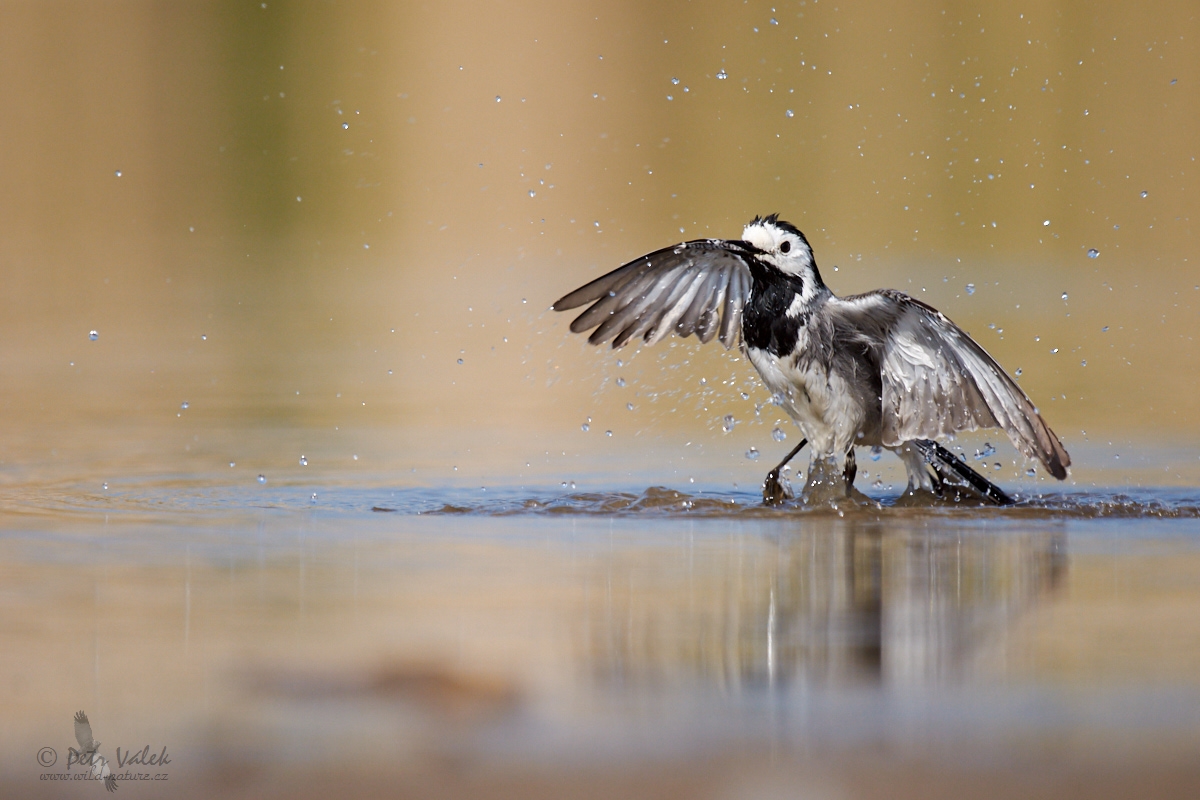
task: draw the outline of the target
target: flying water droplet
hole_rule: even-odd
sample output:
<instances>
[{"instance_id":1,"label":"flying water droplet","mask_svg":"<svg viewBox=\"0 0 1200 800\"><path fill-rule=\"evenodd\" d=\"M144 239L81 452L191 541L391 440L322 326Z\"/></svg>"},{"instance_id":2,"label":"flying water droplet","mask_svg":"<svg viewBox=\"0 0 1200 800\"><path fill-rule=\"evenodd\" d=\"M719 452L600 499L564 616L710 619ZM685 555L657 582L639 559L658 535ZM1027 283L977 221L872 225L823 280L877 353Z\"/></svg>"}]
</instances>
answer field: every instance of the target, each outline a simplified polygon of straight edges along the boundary
<instances>
[{"instance_id":1,"label":"flying water droplet","mask_svg":"<svg viewBox=\"0 0 1200 800\"><path fill-rule=\"evenodd\" d=\"M591 429L589 423L586 422L581 425L581 429L583 432L587 432Z\"/></svg>"},{"instance_id":2,"label":"flying water droplet","mask_svg":"<svg viewBox=\"0 0 1200 800\"><path fill-rule=\"evenodd\" d=\"M1052 348L1051 350L1051 354L1056 354L1059 352L1059 348Z\"/></svg>"},{"instance_id":3,"label":"flying water droplet","mask_svg":"<svg viewBox=\"0 0 1200 800\"><path fill-rule=\"evenodd\" d=\"M725 433L731 432L734 428L736 424L736 419L732 414L724 416L722 426Z\"/></svg>"},{"instance_id":4,"label":"flying water droplet","mask_svg":"<svg viewBox=\"0 0 1200 800\"><path fill-rule=\"evenodd\" d=\"M528 194L531 198L536 196L536 191L532 189L528 190Z\"/></svg>"},{"instance_id":5,"label":"flying water droplet","mask_svg":"<svg viewBox=\"0 0 1200 800\"><path fill-rule=\"evenodd\" d=\"M343 122L341 126L343 130L348 130L349 126L348 122Z\"/></svg>"},{"instance_id":6,"label":"flying water droplet","mask_svg":"<svg viewBox=\"0 0 1200 800\"><path fill-rule=\"evenodd\" d=\"M1061 295L1061 299L1064 301L1068 301L1068 293L1064 291Z\"/></svg>"},{"instance_id":7,"label":"flying water droplet","mask_svg":"<svg viewBox=\"0 0 1200 800\"><path fill-rule=\"evenodd\" d=\"M784 441L787 438L787 434L780 428L777 427L772 430L772 436L775 441L780 442Z\"/></svg>"},{"instance_id":8,"label":"flying water droplet","mask_svg":"<svg viewBox=\"0 0 1200 800\"><path fill-rule=\"evenodd\" d=\"M108 485L107 482L104 482L102 485L102 489L105 491L109 490L108 489Z\"/></svg>"},{"instance_id":9,"label":"flying water droplet","mask_svg":"<svg viewBox=\"0 0 1200 800\"><path fill-rule=\"evenodd\" d=\"M772 25L777 25L779 24L777 19L772 17L771 19L770 17L769 23Z\"/></svg>"},{"instance_id":10,"label":"flying water droplet","mask_svg":"<svg viewBox=\"0 0 1200 800\"><path fill-rule=\"evenodd\" d=\"M1015 374L1018 378L1019 377L1023 374L1023 370L1022 368L1018 368L1015 370Z\"/></svg>"},{"instance_id":11,"label":"flying water droplet","mask_svg":"<svg viewBox=\"0 0 1200 800\"><path fill-rule=\"evenodd\" d=\"M1108 332L1109 330L1109 326L1105 325L1107 326L1102 327L1101 331L1104 332Z\"/></svg>"},{"instance_id":12,"label":"flying water droplet","mask_svg":"<svg viewBox=\"0 0 1200 800\"><path fill-rule=\"evenodd\" d=\"M1087 365L1087 361L1086 360L1082 360L1081 362L1081 366L1084 367L1088 366Z\"/></svg>"},{"instance_id":13,"label":"flying water droplet","mask_svg":"<svg viewBox=\"0 0 1200 800\"><path fill-rule=\"evenodd\" d=\"M760 454L756 448L752 447L747 451L746 450L745 457L749 460L756 460Z\"/></svg>"},{"instance_id":14,"label":"flying water droplet","mask_svg":"<svg viewBox=\"0 0 1200 800\"><path fill-rule=\"evenodd\" d=\"M465 361L461 358L460 358L458 359L457 360L457 364L462 365L464 362Z\"/></svg>"},{"instance_id":15,"label":"flying water droplet","mask_svg":"<svg viewBox=\"0 0 1200 800\"><path fill-rule=\"evenodd\" d=\"M89 340L94 341L98 340L99 336L98 331L94 330L91 330L88 335Z\"/></svg>"},{"instance_id":16,"label":"flying water droplet","mask_svg":"<svg viewBox=\"0 0 1200 800\"><path fill-rule=\"evenodd\" d=\"M232 461L228 463L230 468L234 468L236 465L236 463Z\"/></svg>"},{"instance_id":17,"label":"flying water droplet","mask_svg":"<svg viewBox=\"0 0 1200 800\"><path fill-rule=\"evenodd\" d=\"M793 118L794 116L794 110L788 108L785 112L785 116L789 118Z\"/></svg>"},{"instance_id":18,"label":"flying water droplet","mask_svg":"<svg viewBox=\"0 0 1200 800\"><path fill-rule=\"evenodd\" d=\"M612 430L606 430L605 432L605 436L607 437L611 437L614 435L613 434Z\"/></svg>"},{"instance_id":19,"label":"flying water droplet","mask_svg":"<svg viewBox=\"0 0 1200 800\"><path fill-rule=\"evenodd\" d=\"M1141 198L1145 198L1148 197L1148 191L1143 191L1139 194Z\"/></svg>"},{"instance_id":20,"label":"flying water droplet","mask_svg":"<svg viewBox=\"0 0 1200 800\"><path fill-rule=\"evenodd\" d=\"M716 75L717 80L725 80L728 76L725 70L721 68Z\"/></svg>"},{"instance_id":21,"label":"flying water droplet","mask_svg":"<svg viewBox=\"0 0 1200 800\"><path fill-rule=\"evenodd\" d=\"M1095 248L1090 248L1087 252L1087 257L1093 259L1097 258L1099 255L1099 250Z\"/></svg>"},{"instance_id":22,"label":"flying water droplet","mask_svg":"<svg viewBox=\"0 0 1200 800\"><path fill-rule=\"evenodd\" d=\"M870 448L870 457L872 461L876 461L880 460L882 453L882 446L877 445Z\"/></svg>"},{"instance_id":23,"label":"flying water droplet","mask_svg":"<svg viewBox=\"0 0 1200 800\"><path fill-rule=\"evenodd\" d=\"M181 409L185 410L189 408L191 404L187 401L183 401L181 404Z\"/></svg>"},{"instance_id":24,"label":"flying water droplet","mask_svg":"<svg viewBox=\"0 0 1200 800\"><path fill-rule=\"evenodd\" d=\"M1025 475L1029 477L1036 477L1036 470L1032 467L1025 470Z\"/></svg>"},{"instance_id":25,"label":"flying water droplet","mask_svg":"<svg viewBox=\"0 0 1200 800\"><path fill-rule=\"evenodd\" d=\"M672 77L670 82L674 85L678 85L680 83L680 79L676 77Z\"/></svg>"},{"instance_id":26,"label":"flying water droplet","mask_svg":"<svg viewBox=\"0 0 1200 800\"><path fill-rule=\"evenodd\" d=\"M260 474L257 477L257 482L261 484L265 484L267 480L265 476L266 475Z\"/></svg>"},{"instance_id":27,"label":"flying water droplet","mask_svg":"<svg viewBox=\"0 0 1200 800\"><path fill-rule=\"evenodd\" d=\"M968 283L965 288L966 293L969 295L974 295L976 287L973 283Z\"/></svg>"},{"instance_id":28,"label":"flying water droplet","mask_svg":"<svg viewBox=\"0 0 1200 800\"><path fill-rule=\"evenodd\" d=\"M299 460L299 464L302 466L306 466L308 465L308 461L305 455L301 455Z\"/></svg>"},{"instance_id":29,"label":"flying water droplet","mask_svg":"<svg viewBox=\"0 0 1200 800\"><path fill-rule=\"evenodd\" d=\"M627 384L623 377L618 377L616 380L616 385L619 387L623 387Z\"/></svg>"},{"instance_id":30,"label":"flying water droplet","mask_svg":"<svg viewBox=\"0 0 1200 800\"><path fill-rule=\"evenodd\" d=\"M630 402L626 404L627 410L632 411L634 410L634 405Z\"/></svg>"},{"instance_id":31,"label":"flying water droplet","mask_svg":"<svg viewBox=\"0 0 1200 800\"><path fill-rule=\"evenodd\" d=\"M501 97L500 95L496 95L495 97L495 101L496 103L500 103L502 98Z\"/></svg>"}]
</instances>

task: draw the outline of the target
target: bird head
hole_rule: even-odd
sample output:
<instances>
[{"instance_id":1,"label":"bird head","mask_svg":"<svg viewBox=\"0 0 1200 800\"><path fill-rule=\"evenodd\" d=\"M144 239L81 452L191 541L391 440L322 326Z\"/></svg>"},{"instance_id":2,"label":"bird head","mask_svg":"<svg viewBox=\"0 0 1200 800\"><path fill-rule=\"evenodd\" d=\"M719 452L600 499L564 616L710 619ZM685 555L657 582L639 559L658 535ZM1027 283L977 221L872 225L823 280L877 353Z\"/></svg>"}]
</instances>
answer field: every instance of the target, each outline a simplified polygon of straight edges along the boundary
<instances>
[{"instance_id":1,"label":"bird head","mask_svg":"<svg viewBox=\"0 0 1200 800\"><path fill-rule=\"evenodd\" d=\"M790 223L778 219L778 214L772 214L764 218L757 216L744 227L742 239L762 252L761 259L771 264L786 274L807 277L816 268L811 248L803 233Z\"/></svg>"}]
</instances>

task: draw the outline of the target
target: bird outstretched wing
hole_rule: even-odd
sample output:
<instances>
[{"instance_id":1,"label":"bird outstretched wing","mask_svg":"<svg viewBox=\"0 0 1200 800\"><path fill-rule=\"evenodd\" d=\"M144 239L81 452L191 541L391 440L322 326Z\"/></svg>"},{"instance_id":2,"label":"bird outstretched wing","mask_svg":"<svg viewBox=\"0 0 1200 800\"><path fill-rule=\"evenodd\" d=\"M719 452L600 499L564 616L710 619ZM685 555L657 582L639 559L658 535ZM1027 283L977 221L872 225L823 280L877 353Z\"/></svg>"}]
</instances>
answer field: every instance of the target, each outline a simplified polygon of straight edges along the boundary
<instances>
[{"instance_id":1,"label":"bird outstretched wing","mask_svg":"<svg viewBox=\"0 0 1200 800\"><path fill-rule=\"evenodd\" d=\"M1023 390L976 341L937 310L902 293L890 289L842 299L844 306L870 318L873 323L884 327L883 346L879 355L882 384L882 444L893 447L914 439L936 439L962 431L999 426L1025 456L1039 460L1053 477L1064 480L1071 458Z\"/></svg>"},{"instance_id":2,"label":"bird outstretched wing","mask_svg":"<svg viewBox=\"0 0 1200 800\"><path fill-rule=\"evenodd\" d=\"M645 255L571 292L554 303L553 310L562 311L592 304L570 324L571 331L577 333L596 328L587 341L598 345L612 338L612 348L618 348L639 335L648 344L653 344L673 331L684 337L694 334L705 344L717 336L727 349L736 344L741 333L742 310L751 287L750 261L756 251L748 242L708 239L686 242Z\"/></svg>"},{"instance_id":3,"label":"bird outstretched wing","mask_svg":"<svg viewBox=\"0 0 1200 800\"><path fill-rule=\"evenodd\" d=\"M90 723L85 713L81 709L74 717L74 731L75 737L82 751L86 752L95 749Z\"/></svg>"}]
</instances>

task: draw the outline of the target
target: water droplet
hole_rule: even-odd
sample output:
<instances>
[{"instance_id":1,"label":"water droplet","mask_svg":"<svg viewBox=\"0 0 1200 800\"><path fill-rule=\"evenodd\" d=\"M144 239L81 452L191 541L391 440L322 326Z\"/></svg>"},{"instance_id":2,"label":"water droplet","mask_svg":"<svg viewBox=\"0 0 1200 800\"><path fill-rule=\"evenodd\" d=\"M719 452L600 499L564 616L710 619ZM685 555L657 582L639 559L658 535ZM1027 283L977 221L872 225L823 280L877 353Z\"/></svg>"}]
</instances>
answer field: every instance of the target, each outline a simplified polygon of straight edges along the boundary
<instances>
[{"instance_id":1,"label":"water droplet","mask_svg":"<svg viewBox=\"0 0 1200 800\"><path fill-rule=\"evenodd\" d=\"M465 361L461 358L460 358L458 359L457 360L457 364L462 365L464 362Z\"/></svg>"},{"instance_id":2,"label":"water droplet","mask_svg":"<svg viewBox=\"0 0 1200 800\"><path fill-rule=\"evenodd\" d=\"M736 424L736 420L734 416L730 414L723 417L722 426L725 433L731 432L734 428Z\"/></svg>"},{"instance_id":3,"label":"water droplet","mask_svg":"<svg viewBox=\"0 0 1200 800\"><path fill-rule=\"evenodd\" d=\"M317 492L316 494L315 492L311 494L311 502L316 502L317 498Z\"/></svg>"},{"instance_id":4,"label":"water droplet","mask_svg":"<svg viewBox=\"0 0 1200 800\"><path fill-rule=\"evenodd\" d=\"M619 387L623 387L627 384L623 377L618 377L616 380L616 385Z\"/></svg>"},{"instance_id":5,"label":"water droplet","mask_svg":"<svg viewBox=\"0 0 1200 800\"><path fill-rule=\"evenodd\" d=\"M1139 194L1141 198L1145 198L1148 197L1148 191L1143 191Z\"/></svg>"},{"instance_id":6,"label":"water droplet","mask_svg":"<svg viewBox=\"0 0 1200 800\"><path fill-rule=\"evenodd\" d=\"M1094 248L1090 248L1087 252L1087 257L1094 259L1099 256L1099 250Z\"/></svg>"},{"instance_id":7,"label":"water droplet","mask_svg":"<svg viewBox=\"0 0 1200 800\"><path fill-rule=\"evenodd\" d=\"M351 458L355 461L359 460L359 456L357 454L353 454Z\"/></svg>"},{"instance_id":8,"label":"water droplet","mask_svg":"<svg viewBox=\"0 0 1200 800\"><path fill-rule=\"evenodd\" d=\"M777 19L772 17L771 19L770 17L769 23L772 25L777 25L779 24Z\"/></svg>"},{"instance_id":9,"label":"water droplet","mask_svg":"<svg viewBox=\"0 0 1200 800\"><path fill-rule=\"evenodd\" d=\"M343 130L345 130L349 128L349 126L348 122L343 122L341 126Z\"/></svg>"},{"instance_id":10,"label":"water droplet","mask_svg":"<svg viewBox=\"0 0 1200 800\"><path fill-rule=\"evenodd\" d=\"M612 430L606 430L605 432L605 436L608 437L612 437L613 433Z\"/></svg>"},{"instance_id":11,"label":"water droplet","mask_svg":"<svg viewBox=\"0 0 1200 800\"><path fill-rule=\"evenodd\" d=\"M108 485L107 482L104 482L102 485L102 489L105 491L109 490L108 489Z\"/></svg>"},{"instance_id":12,"label":"water droplet","mask_svg":"<svg viewBox=\"0 0 1200 800\"><path fill-rule=\"evenodd\" d=\"M232 461L228 463L230 468L234 468L236 465L236 463Z\"/></svg>"},{"instance_id":13,"label":"water droplet","mask_svg":"<svg viewBox=\"0 0 1200 800\"><path fill-rule=\"evenodd\" d=\"M721 68L716 75L717 80L725 80L728 76L725 70Z\"/></svg>"},{"instance_id":14,"label":"water droplet","mask_svg":"<svg viewBox=\"0 0 1200 800\"><path fill-rule=\"evenodd\" d=\"M266 475L260 474L257 477L257 482L261 484L265 484L267 480L265 476Z\"/></svg>"},{"instance_id":15,"label":"water droplet","mask_svg":"<svg viewBox=\"0 0 1200 800\"><path fill-rule=\"evenodd\" d=\"M870 448L870 457L872 461L876 461L880 460L882 453L882 446L877 445Z\"/></svg>"},{"instance_id":16,"label":"water droplet","mask_svg":"<svg viewBox=\"0 0 1200 800\"><path fill-rule=\"evenodd\" d=\"M1052 348L1051 352L1052 354L1056 354L1059 352L1059 348Z\"/></svg>"},{"instance_id":17,"label":"water droplet","mask_svg":"<svg viewBox=\"0 0 1200 800\"><path fill-rule=\"evenodd\" d=\"M302 466L306 466L308 465L308 461L305 455L301 455L299 460L299 464Z\"/></svg>"},{"instance_id":18,"label":"water droplet","mask_svg":"<svg viewBox=\"0 0 1200 800\"><path fill-rule=\"evenodd\" d=\"M1025 470L1025 475L1029 477L1036 477L1036 470L1032 467Z\"/></svg>"},{"instance_id":19,"label":"water droplet","mask_svg":"<svg viewBox=\"0 0 1200 800\"><path fill-rule=\"evenodd\" d=\"M527 194L531 197L535 197L536 195L536 191L532 189L530 189Z\"/></svg>"},{"instance_id":20,"label":"water droplet","mask_svg":"<svg viewBox=\"0 0 1200 800\"><path fill-rule=\"evenodd\" d=\"M760 454L756 448L752 447L745 453L745 457L750 460L756 460Z\"/></svg>"},{"instance_id":21,"label":"water droplet","mask_svg":"<svg viewBox=\"0 0 1200 800\"><path fill-rule=\"evenodd\" d=\"M780 442L784 441L787 438L787 434L780 428L777 427L772 430L772 436L775 441Z\"/></svg>"},{"instance_id":22,"label":"water droplet","mask_svg":"<svg viewBox=\"0 0 1200 800\"><path fill-rule=\"evenodd\" d=\"M630 401L626 406L628 411L632 411L634 410L634 406Z\"/></svg>"},{"instance_id":23,"label":"water droplet","mask_svg":"<svg viewBox=\"0 0 1200 800\"><path fill-rule=\"evenodd\" d=\"M680 79L676 77L672 77L670 82L674 85L678 85L680 83Z\"/></svg>"},{"instance_id":24,"label":"water droplet","mask_svg":"<svg viewBox=\"0 0 1200 800\"><path fill-rule=\"evenodd\" d=\"M880 479L876 479L872 484L872 488L878 489L882 487L882 480Z\"/></svg>"},{"instance_id":25,"label":"water droplet","mask_svg":"<svg viewBox=\"0 0 1200 800\"><path fill-rule=\"evenodd\" d=\"M495 101L496 103L500 103L502 99L500 95L496 95L495 97Z\"/></svg>"},{"instance_id":26,"label":"water droplet","mask_svg":"<svg viewBox=\"0 0 1200 800\"><path fill-rule=\"evenodd\" d=\"M1051 221L1047 219L1048 220L1044 220L1043 225L1044 226L1049 226L1051 223Z\"/></svg>"},{"instance_id":27,"label":"water droplet","mask_svg":"<svg viewBox=\"0 0 1200 800\"><path fill-rule=\"evenodd\" d=\"M1068 293L1064 291L1061 295L1061 299L1064 301L1068 301Z\"/></svg>"},{"instance_id":28,"label":"water droplet","mask_svg":"<svg viewBox=\"0 0 1200 800\"><path fill-rule=\"evenodd\" d=\"M966 293L969 295L974 295L976 288L973 283L968 283L965 288Z\"/></svg>"},{"instance_id":29,"label":"water droplet","mask_svg":"<svg viewBox=\"0 0 1200 800\"><path fill-rule=\"evenodd\" d=\"M1087 361L1086 360L1082 360L1081 362L1081 366L1084 367L1088 366L1087 365Z\"/></svg>"},{"instance_id":30,"label":"water droplet","mask_svg":"<svg viewBox=\"0 0 1200 800\"><path fill-rule=\"evenodd\" d=\"M96 341L99 336L98 331L94 330L91 330L88 335L88 338L92 341Z\"/></svg>"},{"instance_id":31,"label":"water droplet","mask_svg":"<svg viewBox=\"0 0 1200 800\"><path fill-rule=\"evenodd\" d=\"M388 375L393 375L393 371L394 370L390 369L386 371Z\"/></svg>"},{"instance_id":32,"label":"water droplet","mask_svg":"<svg viewBox=\"0 0 1200 800\"><path fill-rule=\"evenodd\" d=\"M794 110L788 108L785 112L785 116L789 118L793 118L794 116Z\"/></svg>"},{"instance_id":33,"label":"water droplet","mask_svg":"<svg viewBox=\"0 0 1200 800\"><path fill-rule=\"evenodd\" d=\"M581 426L581 430L584 432L588 432L590 429L589 423L584 422Z\"/></svg>"},{"instance_id":34,"label":"water droplet","mask_svg":"<svg viewBox=\"0 0 1200 800\"><path fill-rule=\"evenodd\" d=\"M1002 464L999 462L995 462L993 465L993 470L998 471L1002 468Z\"/></svg>"},{"instance_id":35,"label":"water droplet","mask_svg":"<svg viewBox=\"0 0 1200 800\"><path fill-rule=\"evenodd\" d=\"M1108 332L1109 330L1109 326L1105 325L1107 326L1102 327L1101 331L1104 332Z\"/></svg>"},{"instance_id":36,"label":"water droplet","mask_svg":"<svg viewBox=\"0 0 1200 800\"><path fill-rule=\"evenodd\" d=\"M1023 372L1022 368L1017 368L1015 372L1016 377L1020 377L1023 373Z\"/></svg>"},{"instance_id":37,"label":"water droplet","mask_svg":"<svg viewBox=\"0 0 1200 800\"><path fill-rule=\"evenodd\" d=\"M996 453L996 448L991 443L985 442L982 452L981 457L990 457Z\"/></svg>"},{"instance_id":38,"label":"water droplet","mask_svg":"<svg viewBox=\"0 0 1200 800\"><path fill-rule=\"evenodd\" d=\"M122 171L120 170L116 170L115 172L115 176L119 178L120 177L122 177Z\"/></svg>"},{"instance_id":39,"label":"water droplet","mask_svg":"<svg viewBox=\"0 0 1200 800\"><path fill-rule=\"evenodd\" d=\"M191 404L187 401L183 401L181 404L181 408L185 410L189 408Z\"/></svg>"}]
</instances>

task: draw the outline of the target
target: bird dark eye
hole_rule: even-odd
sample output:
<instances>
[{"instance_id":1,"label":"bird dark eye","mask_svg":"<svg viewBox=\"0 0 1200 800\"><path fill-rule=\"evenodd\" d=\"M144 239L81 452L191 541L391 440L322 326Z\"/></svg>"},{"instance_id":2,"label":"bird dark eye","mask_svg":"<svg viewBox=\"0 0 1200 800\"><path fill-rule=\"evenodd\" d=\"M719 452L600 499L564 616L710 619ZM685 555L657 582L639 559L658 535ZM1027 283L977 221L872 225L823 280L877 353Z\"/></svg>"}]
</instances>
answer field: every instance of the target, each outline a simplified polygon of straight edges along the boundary
<instances>
[{"instance_id":1,"label":"bird dark eye","mask_svg":"<svg viewBox=\"0 0 1200 800\"><path fill-rule=\"evenodd\" d=\"M780 252L785 254L789 252L791 248L791 242L786 240L780 245Z\"/></svg>"}]
</instances>

